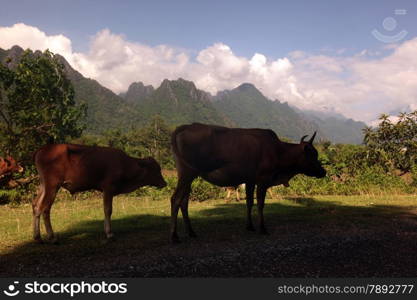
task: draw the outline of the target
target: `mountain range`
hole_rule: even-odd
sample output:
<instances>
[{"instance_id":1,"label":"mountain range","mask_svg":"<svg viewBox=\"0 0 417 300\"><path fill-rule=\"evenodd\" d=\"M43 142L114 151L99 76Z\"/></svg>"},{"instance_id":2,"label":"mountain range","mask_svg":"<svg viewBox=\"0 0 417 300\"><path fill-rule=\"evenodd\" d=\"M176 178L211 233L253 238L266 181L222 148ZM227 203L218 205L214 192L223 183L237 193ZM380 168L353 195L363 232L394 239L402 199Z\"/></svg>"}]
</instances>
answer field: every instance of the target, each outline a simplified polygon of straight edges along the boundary
<instances>
[{"instance_id":1,"label":"mountain range","mask_svg":"<svg viewBox=\"0 0 417 300\"><path fill-rule=\"evenodd\" d=\"M197 88L193 82L180 78L176 80L164 79L158 88L138 82L133 82L125 93L117 94L104 87L94 80L86 78L72 67L62 56L56 54L65 68L66 74L73 84L75 92L75 101L88 103L87 120L87 132L98 134L112 128L129 129L145 125L156 115L160 115L168 124L173 126L188 123L197 122L222 125L231 127L260 128L271 128L281 137L296 141L302 136L317 131L320 140L329 140L336 143L350 143L357 144L362 142L362 130L367 124L349 119L343 116L324 112L308 111L303 111L277 100L273 101L264 96L253 84L245 83L231 90L220 91L214 96ZM9 58L16 63L24 51L20 47L15 46L8 50L0 49L0 63Z\"/></svg>"}]
</instances>

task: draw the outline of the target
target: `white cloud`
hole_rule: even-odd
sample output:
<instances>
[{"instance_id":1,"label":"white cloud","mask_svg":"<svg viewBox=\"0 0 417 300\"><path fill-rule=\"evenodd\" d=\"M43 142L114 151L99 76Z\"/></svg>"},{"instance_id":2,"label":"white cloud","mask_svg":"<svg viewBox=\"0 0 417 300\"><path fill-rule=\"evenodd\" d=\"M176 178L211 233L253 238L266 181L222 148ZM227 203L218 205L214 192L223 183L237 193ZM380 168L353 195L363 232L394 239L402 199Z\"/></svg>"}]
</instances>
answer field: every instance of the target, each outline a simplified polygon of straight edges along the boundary
<instances>
[{"instance_id":1,"label":"white cloud","mask_svg":"<svg viewBox=\"0 0 417 300\"><path fill-rule=\"evenodd\" d=\"M122 35L113 34L109 29L104 29L91 38L88 53L78 53L73 51L70 39L62 35L48 35L37 28L23 24L16 24L10 27L0 27L0 47L7 49L17 44L24 48L44 50L48 48L53 52L62 54L73 67L84 75L95 79L105 86L116 92L125 91L132 81L140 81L157 87L164 78L173 79L180 77L194 81L199 88L215 93L220 90L233 88L244 82L252 82L269 98L283 100L301 108L318 110L331 109L353 118L370 122L380 114L406 107L417 108L417 42L417 38L389 47L382 45L378 51L365 50L350 56L339 56L345 53L345 49L334 50L332 56L330 51L323 51L327 54L314 55L300 50L289 53L287 57L271 59L260 53L256 53L250 58L236 55L231 48L223 43L216 43L200 51L194 60L186 51L171 46L161 45L153 47L128 40ZM387 51L391 51L387 56L381 56Z\"/></svg>"},{"instance_id":2,"label":"white cloud","mask_svg":"<svg viewBox=\"0 0 417 300\"><path fill-rule=\"evenodd\" d=\"M66 37L62 35L56 35L48 36L37 28L20 23L19 23L9 27L0 27L0 48L8 49L15 45L19 45L23 48L29 48L43 50L49 49L54 52L59 53L63 55L71 55L72 53L71 41Z\"/></svg>"}]
</instances>

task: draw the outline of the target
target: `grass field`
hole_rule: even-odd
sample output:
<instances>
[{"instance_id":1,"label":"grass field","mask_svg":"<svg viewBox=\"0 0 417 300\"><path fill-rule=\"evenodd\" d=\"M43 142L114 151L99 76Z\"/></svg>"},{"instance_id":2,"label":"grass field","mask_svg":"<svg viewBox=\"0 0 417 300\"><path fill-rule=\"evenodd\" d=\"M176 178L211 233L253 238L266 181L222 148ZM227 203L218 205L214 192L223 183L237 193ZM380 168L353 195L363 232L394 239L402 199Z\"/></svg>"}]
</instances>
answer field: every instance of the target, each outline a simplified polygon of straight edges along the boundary
<instances>
[{"instance_id":1,"label":"grass field","mask_svg":"<svg viewBox=\"0 0 417 300\"><path fill-rule=\"evenodd\" d=\"M52 224L59 239L58 245L32 243L32 218L30 205L10 206L0 206L0 276L113 276L170 277L190 276L195 277L228 277L337 276L417 276L415 254L417 250L417 195L392 195L368 196L329 196L268 198L265 210L265 218L270 234L265 236L245 231L245 201L227 203L222 199L190 203L190 216L199 239L190 239L185 236L180 218L179 234L183 242L175 246L168 244L170 207L168 198L153 200L147 198L115 197L112 222L115 239L108 241L104 239L102 201L98 196L83 200L68 200L55 203L52 210ZM256 206L254 206L254 220L256 225Z\"/></svg>"}]
</instances>

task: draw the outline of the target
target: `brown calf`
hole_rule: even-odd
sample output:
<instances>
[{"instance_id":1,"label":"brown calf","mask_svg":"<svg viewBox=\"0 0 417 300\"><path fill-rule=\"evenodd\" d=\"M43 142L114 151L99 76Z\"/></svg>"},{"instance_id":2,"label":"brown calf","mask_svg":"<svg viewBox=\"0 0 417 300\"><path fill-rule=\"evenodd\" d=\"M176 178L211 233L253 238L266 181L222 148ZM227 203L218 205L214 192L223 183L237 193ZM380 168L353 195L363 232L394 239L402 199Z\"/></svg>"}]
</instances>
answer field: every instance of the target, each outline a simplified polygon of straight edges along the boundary
<instances>
[{"instance_id":1,"label":"brown calf","mask_svg":"<svg viewBox=\"0 0 417 300\"><path fill-rule=\"evenodd\" d=\"M231 197L232 192L235 192L236 198L235 197L236 202L239 202L240 200L240 196L239 192L240 188L244 188L246 186L243 184L236 186L225 187L227 193L226 198L226 202L229 202Z\"/></svg>"},{"instance_id":2,"label":"brown calf","mask_svg":"<svg viewBox=\"0 0 417 300\"><path fill-rule=\"evenodd\" d=\"M23 170L23 168L10 156L6 157L8 158L4 158L0 157L0 178L7 175L11 173L18 172L22 172Z\"/></svg>"},{"instance_id":3,"label":"brown calf","mask_svg":"<svg viewBox=\"0 0 417 300\"><path fill-rule=\"evenodd\" d=\"M104 224L104 230L108 239L112 237L110 220L112 212L112 200L115 195L132 192L138 188L147 185L163 188L167 185L161 174L161 169L156 160L150 157L142 159L134 158L117 149L106 147L98 147L68 144L51 144L43 147L34 154L35 164L40 177L40 185L37 197L33 201L33 227L35 240L41 241L40 228L40 216L43 216L48 239L56 242L50 220L50 210L60 186L66 188L71 194L92 189L103 192L104 213L105 217Z\"/></svg>"},{"instance_id":4,"label":"brown calf","mask_svg":"<svg viewBox=\"0 0 417 300\"><path fill-rule=\"evenodd\" d=\"M0 187L3 186L10 187L14 187L12 183L16 182L12 179L13 172L14 173L19 173L23 172L23 167L22 167L10 156L6 157L8 158L4 158L0 157Z\"/></svg>"}]
</instances>

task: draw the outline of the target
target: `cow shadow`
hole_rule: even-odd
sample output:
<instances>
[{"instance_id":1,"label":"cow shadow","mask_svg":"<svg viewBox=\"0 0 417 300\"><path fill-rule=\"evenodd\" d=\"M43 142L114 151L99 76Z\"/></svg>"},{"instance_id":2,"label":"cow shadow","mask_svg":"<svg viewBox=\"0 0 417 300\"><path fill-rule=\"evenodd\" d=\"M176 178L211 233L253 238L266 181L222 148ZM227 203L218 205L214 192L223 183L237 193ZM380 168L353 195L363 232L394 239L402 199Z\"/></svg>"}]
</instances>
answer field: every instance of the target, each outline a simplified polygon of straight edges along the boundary
<instances>
[{"instance_id":1,"label":"cow shadow","mask_svg":"<svg viewBox=\"0 0 417 300\"><path fill-rule=\"evenodd\" d=\"M178 232L183 242L180 246L169 245L169 233L170 219L168 215L135 214L112 219L112 228L115 235L114 239L108 240L104 237L102 220L81 220L65 230L57 233L60 242L56 245L37 244L29 240L16 246L0 257L0 263L3 267L0 271L0 277L27 276L78 276L108 274L104 271L106 261L116 264L120 260L120 266L129 265L129 259L140 261L166 254L182 256L186 253L206 249L208 245L237 244L279 240L284 234L296 236L305 233L315 228L325 229L334 228L341 232L361 228L375 228L386 223L388 227L393 219L398 220L396 230L417 231L417 217L405 207L392 205L356 206L344 205L336 201L321 201L311 197L283 197L281 202L266 203L264 212L265 219L270 235L266 237L245 229L246 215L246 206L244 202L224 203L220 202L213 207L191 211L191 219L194 229L200 237L196 240L186 237L181 215L179 215ZM254 204L253 221L257 226L257 210ZM94 270L87 269L89 263Z\"/></svg>"}]
</instances>

